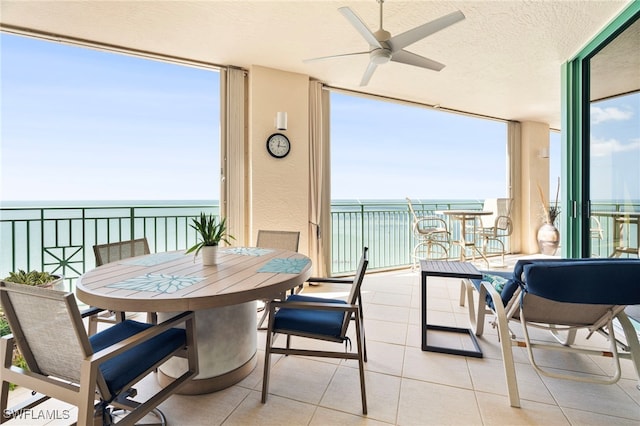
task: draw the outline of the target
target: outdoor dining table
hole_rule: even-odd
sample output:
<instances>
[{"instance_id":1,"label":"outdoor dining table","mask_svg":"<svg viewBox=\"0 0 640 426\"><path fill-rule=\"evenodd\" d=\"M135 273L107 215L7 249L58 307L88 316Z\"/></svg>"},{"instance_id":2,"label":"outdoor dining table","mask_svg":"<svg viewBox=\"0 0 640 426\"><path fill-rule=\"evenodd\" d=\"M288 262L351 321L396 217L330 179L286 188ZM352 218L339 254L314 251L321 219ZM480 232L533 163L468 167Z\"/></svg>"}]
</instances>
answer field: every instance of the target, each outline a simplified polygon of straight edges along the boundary
<instances>
[{"instance_id":1,"label":"outdoor dining table","mask_svg":"<svg viewBox=\"0 0 640 426\"><path fill-rule=\"evenodd\" d=\"M196 311L196 337L199 361L199 374L179 391L184 394L198 394L212 392L231 386L246 377L257 365L257 351L256 300L270 299L304 283L311 275L311 260L300 253L285 250L250 247L218 248L218 264L213 266L204 266L200 258L181 251L159 253L131 258L109 263L89 271L77 279L76 296L87 304L114 311L131 312L157 312L159 321L184 311ZM186 366L186 360L174 357L161 366L158 372L158 381L164 386L180 375Z\"/></svg>"},{"instance_id":2,"label":"outdoor dining table","mask_svg":"<svg viewBox=\"0 0 640 426\"><path fill-rule=\"evenodd\" d=\"M449 216L460 223L460 239L452 241L460 246L460 261L466 261L466 248L472 248L472 259L475 260L475 253L477 252L484 261L489 265L489 261L479 249L476 245L475 241L475 233L472 233L474 236L471 240L467 238L467 222L472 222L472 226L475 227L476 217L483 216L492 215L494 212L479 210L444 210L435 212L438 214Z\"/></svg>"}]
</instances>

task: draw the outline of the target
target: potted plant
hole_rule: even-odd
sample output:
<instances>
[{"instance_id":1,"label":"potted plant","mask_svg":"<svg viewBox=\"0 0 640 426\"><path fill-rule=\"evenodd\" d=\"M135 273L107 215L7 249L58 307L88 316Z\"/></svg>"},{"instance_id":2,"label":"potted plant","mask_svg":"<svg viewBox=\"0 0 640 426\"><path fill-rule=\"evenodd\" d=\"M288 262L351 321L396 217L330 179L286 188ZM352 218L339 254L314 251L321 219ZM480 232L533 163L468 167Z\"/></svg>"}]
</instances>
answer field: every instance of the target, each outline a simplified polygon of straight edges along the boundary
<instances>
[{"instance_id":1,"label":"potted plant","mask_svg":"<svg viewBox=\"0 0 640 426\"><path fill-rule=\"evenodd\" d=\"M204 265L215 265L217 256L217 248L221 241L230 244L229 239L236 239L227 233L226 218L223 218L218 221L216 217L212 214L208 215L201 211L200 217L192 219L191 227L197 231L199 241L185 252L190 253L195 252L194 259L202 249L203 254L202 259Z\"/></svg>"},{"instance_id":2,"label":"potted plant","mask_svg":"<svg viewBox=\"0 0 640 426\"><path fill-rule=\"evenodd\" d=\"M560 186L560 179L558 178L557 190L554 204L552 205L547 203L539 184L537 185L543 209L543 223L538 230L537 235L539 249L542 254L550 255L554 256L560 243L560 234L555 225L555 222L560 213L560 208L558 205L558 201Z\"/></svg>"},{"instance_id":3,"label":"potted plant","mask_svg":"<svg viewBox=\"0 0 640 426\"><path fill-rule=\"evenodd\" d=\"M46 288L51 288L62 289L63 280L63 276L46 272L41 272L34 270L27 272L23 270L19 270L16 272L10 272L8 276L3 281L21 284ZM25 360L17 347L13 350L12 364L24 369L28 368ZM11 333L6 316L0 308L0 337ZM15 389L16 385L11 382L10 390Z\"/></svg>"},{"instance_id":4,"label":"potted plant","mask_svg":"<svg viewBox=\"0 0 640 426\"><path fill-rule=\"evenodd\" d=\"M63 278L61 275L53 274L46 272L41 272L34 270L27 272L23 270L19 270L16 272L10 272L8 277L5 278L4 281L40 287L53 288L59 287L63 283Z\"/></svg>"}]
</instances>

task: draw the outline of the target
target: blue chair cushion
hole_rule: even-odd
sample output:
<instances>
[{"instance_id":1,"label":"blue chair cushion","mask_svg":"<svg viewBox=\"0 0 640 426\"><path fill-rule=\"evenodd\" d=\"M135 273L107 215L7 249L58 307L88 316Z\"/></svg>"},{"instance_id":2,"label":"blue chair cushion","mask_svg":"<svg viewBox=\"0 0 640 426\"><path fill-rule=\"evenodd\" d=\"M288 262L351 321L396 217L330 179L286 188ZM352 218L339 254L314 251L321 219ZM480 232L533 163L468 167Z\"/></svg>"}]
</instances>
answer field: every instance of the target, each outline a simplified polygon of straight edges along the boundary
<instances>
[{"instance_id":1,"label":"blue chair cushion","mask_svg":"<svg viewBox=\"0 0 640 426\"><path fill-rule=\"evenodd\" d=\"M341 311L334 311L303 309L286 308L281 308L276 313L274 317L274 330L286 330L328 336L340 339L345 312ZM315 302L326 303L347 304L344 300L332 299L299 295L292 295L287 298L287 301L296 302Z\"/></svg>"},{"instance_id":2,"label":"blue chair cushion","mask_svg":"<svg viewBox=\"0 0 640 426\"><path fill-rule=\"evenodd\" d=\"M121 391L123 387L152 367L163 358L186 344L186 330L172 328L156 336L101 364L100 370L112 395L116 394ZM125 320L94 335L89 338L94 353L141 332L154 325L129 320Z\"/></svg>"}]
</instances>

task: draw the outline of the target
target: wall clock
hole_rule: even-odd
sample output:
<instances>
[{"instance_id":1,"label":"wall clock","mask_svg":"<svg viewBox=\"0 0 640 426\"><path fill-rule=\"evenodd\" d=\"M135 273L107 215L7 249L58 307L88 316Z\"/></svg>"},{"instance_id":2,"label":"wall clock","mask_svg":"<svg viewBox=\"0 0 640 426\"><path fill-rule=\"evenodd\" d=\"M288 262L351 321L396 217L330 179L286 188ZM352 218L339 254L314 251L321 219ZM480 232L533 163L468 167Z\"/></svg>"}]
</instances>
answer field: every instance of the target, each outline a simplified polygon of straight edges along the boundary
<instances>
[{"instance_id":1,"label":"wall clock","mask_svg":"<svg viewBox=\"0 0 640 426\"><path fill-rule=\"evenodd\" d=\"M289 139L284 134L278 133L274 133L267 138L266 144L267 150L272 157L278 158L282 158L286 157L289 153L291 147Z\"/></svg>"}]
</instances>

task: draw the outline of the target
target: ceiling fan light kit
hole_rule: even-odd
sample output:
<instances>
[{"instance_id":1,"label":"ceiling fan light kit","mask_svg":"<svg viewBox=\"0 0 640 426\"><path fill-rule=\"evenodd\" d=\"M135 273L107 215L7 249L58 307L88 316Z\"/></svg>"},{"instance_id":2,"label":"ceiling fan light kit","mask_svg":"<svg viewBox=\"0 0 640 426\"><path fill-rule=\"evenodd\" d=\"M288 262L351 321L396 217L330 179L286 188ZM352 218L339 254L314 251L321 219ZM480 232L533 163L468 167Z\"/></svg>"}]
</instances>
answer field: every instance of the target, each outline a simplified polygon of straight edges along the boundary
<instances>
[{"instance_id":1,"label":"ceiling fan light kit","mask_svg":"<svg viewBox=\"0 0 640 426\"><path fill-rule=\"evenodd\" d=\"M464 14L460 11L456 11L392 37L390 33L383 29L383 6L384 0L377 0L380 5L380 27L376 32L372 32L365 24L360 17L348 7L342 7L338 10L351 24L365 40L369 45L369 51L351 53L321 57L305 60L305 62L368 54L369 62L359 86L366 86L369 82L378 65L382 65L392 61L435 71L440 71L446 65L405 50L404 48L464 19Z\"/></svg>"}]
</instances>

